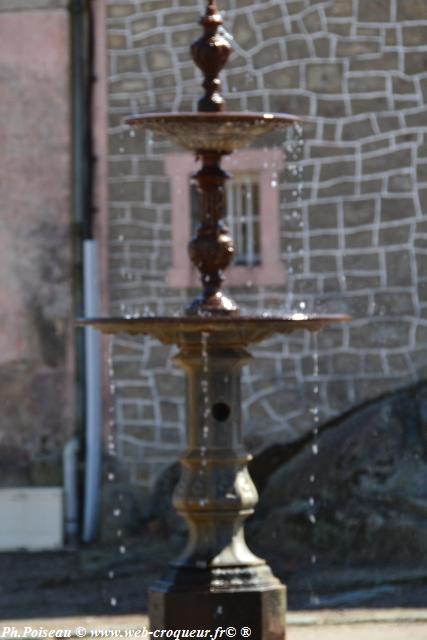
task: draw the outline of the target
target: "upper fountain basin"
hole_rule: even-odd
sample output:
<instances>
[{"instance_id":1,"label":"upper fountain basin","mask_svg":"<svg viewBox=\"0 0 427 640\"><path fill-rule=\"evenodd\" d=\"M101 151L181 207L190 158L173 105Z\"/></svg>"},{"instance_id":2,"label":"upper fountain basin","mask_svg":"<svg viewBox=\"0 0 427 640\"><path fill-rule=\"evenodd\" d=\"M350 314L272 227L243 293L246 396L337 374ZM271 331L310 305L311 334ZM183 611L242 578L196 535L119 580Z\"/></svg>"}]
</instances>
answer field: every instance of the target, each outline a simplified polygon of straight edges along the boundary
<instances>
[{"instance_id":1,"label":"upper fountain basin","mask_svg":"<svg viewBox=\"0 0 427 640\"><path fill-rule=\"evenodd\" d=\"M270 337L275 334L287 334L302 329L317 331L328 325L349 321L350 317L346 315L308 315L297 313L289 315L234 316L234 317L201 315L197 316L98 318L80 319L78 325L88 325L108 334L126 333L131 334L144 334L152 336L164 344L174 344L181 347L193 344L200 344L202 334L206 333L210 335L213 343L225 346L248 346L259 342Z\"/></svg>"},{"instance_id":2,"label":"upper fountain basin","mask_svg":"<svg viewBox=\"0 0 427 640\"><path fill-rule=\"evenodd\" d=\"M150 130L163 135L175 144L184 149L197 153L213 151L223 154L230 154L235 150L249 146L255 139L274 130L283 129L300 121L298 117L289 114L222 112L218 113L196 112L184 112L182 113L148 113L129 117L125 119L125 123L131 126Z\"/></svg>"}]
</instances>

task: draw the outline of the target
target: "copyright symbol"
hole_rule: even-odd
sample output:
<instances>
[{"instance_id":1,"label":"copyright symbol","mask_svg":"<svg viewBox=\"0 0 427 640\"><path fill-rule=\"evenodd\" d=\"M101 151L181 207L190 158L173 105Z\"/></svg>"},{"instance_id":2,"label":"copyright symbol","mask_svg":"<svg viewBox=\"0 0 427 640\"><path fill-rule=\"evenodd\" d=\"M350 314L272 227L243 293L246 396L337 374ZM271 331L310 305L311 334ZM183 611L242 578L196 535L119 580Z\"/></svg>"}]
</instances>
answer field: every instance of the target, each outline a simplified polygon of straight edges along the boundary
<instances>
[{"instance_id":1,"label":"copyright symbol","mask_svg":"<svg viewBox=\"0 0 427 640\"><path fill-rule=\"evenodd\" d=\"M226 629L226 633L227 637L231 638L235 637L237 632L235 628L230 626Z\"/></svg>"},{"instance_id":2,"label":"copyright symbol","mask_svg":"<svg viewBox=\"0 0 427 640\"><path fill-rule=\"evenodd\" d=\"M77 627L75 630L75 634L78 638L82 638L86 637L86 629L83 627Z\"/></svg>"},{"instance_id":3,"label":"copyright symbol","mask_svg":"<svg viewBox=\"0 0 427 640\"><path fill-rule=\"evenodd\" d=\"M243 627L241 630L241 636L245 638L249 638L251 635L251 629L248 627Z\"/></svg>"}]
</instances>

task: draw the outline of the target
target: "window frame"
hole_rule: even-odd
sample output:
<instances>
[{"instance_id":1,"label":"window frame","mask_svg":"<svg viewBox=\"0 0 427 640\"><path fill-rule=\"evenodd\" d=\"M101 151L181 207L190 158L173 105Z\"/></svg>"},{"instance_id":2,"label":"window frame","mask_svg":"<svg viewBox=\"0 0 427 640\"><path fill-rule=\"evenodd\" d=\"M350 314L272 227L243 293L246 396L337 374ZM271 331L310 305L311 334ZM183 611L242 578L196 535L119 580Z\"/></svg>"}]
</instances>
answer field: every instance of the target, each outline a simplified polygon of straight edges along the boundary
<instances>
[{"instance_id":1,"label":"window frame","mask_svg":"<svg viewBox=\"0 0 427 640\"><path fill-rule=\"evenodd\" d=\"M272 286L285 284L287 271L280 257L280 189L276 178L283 168L283 151L280 147L268 149L252 149L235 152L232 156L226 156L223 160L223 168L231 173L252 173L258 175L260 216L260 264L252 266L230 265L226 275L226 286L231 287L238 287L250 284L256 286ZM172 288L191 288L199 286L200 277L197 270L190 262L187 251L187 245L191 238L191 225L190 178L199 168L193 155L189 153L167 153L164 160L165 173L169 177L171 186L171 222L172 244L172 266L168 269L166 277L167 285Z\"/></svg>"}]
</instances>

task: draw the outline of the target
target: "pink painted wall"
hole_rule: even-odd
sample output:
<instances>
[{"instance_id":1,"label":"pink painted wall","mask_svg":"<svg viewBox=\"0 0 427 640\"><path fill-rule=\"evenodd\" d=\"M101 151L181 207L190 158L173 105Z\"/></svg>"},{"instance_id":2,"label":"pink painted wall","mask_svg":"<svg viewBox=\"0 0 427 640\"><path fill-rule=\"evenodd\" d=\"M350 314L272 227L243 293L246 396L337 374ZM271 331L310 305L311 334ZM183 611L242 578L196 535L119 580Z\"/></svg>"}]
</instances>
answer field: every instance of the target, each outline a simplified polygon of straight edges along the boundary
<instances>
[{"instance_id":1,"label":"pink painted wall","mask_svg":"<svg viewBox=\"0 0 427 640\"><path fill-rule=\"evenodd\" d=\"M72 422L72 339L71 260L69 63L69 27L66 10L0 12L0 201L1 205L0 266L0 469L4 481L10 484L54 482L46 477L57 474L50 462L57 457ZM3 470L10 453L14 453L14 464Z\"/></svg>"}]
</instances>

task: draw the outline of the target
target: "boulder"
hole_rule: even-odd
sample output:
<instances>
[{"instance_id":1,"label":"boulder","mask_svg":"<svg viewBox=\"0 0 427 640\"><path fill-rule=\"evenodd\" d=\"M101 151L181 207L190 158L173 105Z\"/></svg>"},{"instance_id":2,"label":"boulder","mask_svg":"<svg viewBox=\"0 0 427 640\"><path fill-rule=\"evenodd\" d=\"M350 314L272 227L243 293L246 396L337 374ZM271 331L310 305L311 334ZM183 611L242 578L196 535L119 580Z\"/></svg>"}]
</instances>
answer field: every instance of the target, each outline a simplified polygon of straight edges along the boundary
<instances>
[{"instance_id":1,"label":"boulder","mask_svg":"<svg viewBox=\"0 0 427 640\"><path fill-rule=\"evenodd\" d=\"M268 449L253 463L252 474L261 491L260 500L256 513L247 526L247 537L256 552L267 557L282 578L293 567L314 561L326 566L354 567L378 565L420 568L423 562L427 573L427 444L427 384L422 384L377 399L323 426L318 435L306 438L301 442L274 448L269 462Z\"/></svg>"}]
</instances>

